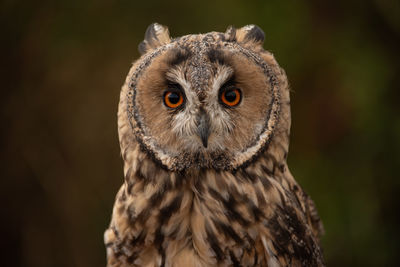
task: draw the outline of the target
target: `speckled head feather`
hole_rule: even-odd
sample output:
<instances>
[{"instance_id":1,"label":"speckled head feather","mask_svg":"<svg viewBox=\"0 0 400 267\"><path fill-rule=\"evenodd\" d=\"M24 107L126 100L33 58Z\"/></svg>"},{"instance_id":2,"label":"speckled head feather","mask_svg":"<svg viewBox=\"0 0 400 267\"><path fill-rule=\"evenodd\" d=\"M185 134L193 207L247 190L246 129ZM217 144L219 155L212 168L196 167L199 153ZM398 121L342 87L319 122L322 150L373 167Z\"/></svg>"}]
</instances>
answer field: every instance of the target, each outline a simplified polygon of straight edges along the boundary
<instances>
[{"instance_id":1,"label":"speckled head feather","mask_svg":"<svg viewBox=\"0 0 400 267\"><path fill-rule=\"evenodd\" d=\"M215 32L183 36L172 40L166 27L155 23L146 30L145 39L138 47L142 55L133 65L122 88L118 114L118 126L121 151L124 162L124 183L117 195L109 230L105 232L108 266L314 266L324 266L319 241L323 229L314 204L311 199L295 181L288 168L286 160L288 154L290 123L290 102L287 78L271 53L263 49L264 33L258 26L250 25L237 29L229 27L225 33Z\"/></svg>"}]
</instances>

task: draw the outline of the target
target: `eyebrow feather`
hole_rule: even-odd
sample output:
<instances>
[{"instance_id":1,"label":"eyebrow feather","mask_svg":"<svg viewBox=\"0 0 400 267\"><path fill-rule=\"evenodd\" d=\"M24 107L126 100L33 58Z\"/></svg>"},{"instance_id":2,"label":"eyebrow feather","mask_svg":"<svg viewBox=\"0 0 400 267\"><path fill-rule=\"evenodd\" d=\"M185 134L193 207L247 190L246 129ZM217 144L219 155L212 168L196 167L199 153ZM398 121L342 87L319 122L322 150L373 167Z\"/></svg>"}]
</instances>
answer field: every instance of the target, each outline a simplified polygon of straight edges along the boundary
<instances>
[{"instance_id":1,"label":"eyebrow feather","mask_svg":"<svg viewBox=\"0 0 400 267\"><path fill-rule=\"evenodd\" d=\"M191 52L186 48L175 48L169 53L171 53L168 59L167 64L171 66L172 67L180 64L185 61L186 61L190 58L191 54Z\"/></svg>"}]
</instances>

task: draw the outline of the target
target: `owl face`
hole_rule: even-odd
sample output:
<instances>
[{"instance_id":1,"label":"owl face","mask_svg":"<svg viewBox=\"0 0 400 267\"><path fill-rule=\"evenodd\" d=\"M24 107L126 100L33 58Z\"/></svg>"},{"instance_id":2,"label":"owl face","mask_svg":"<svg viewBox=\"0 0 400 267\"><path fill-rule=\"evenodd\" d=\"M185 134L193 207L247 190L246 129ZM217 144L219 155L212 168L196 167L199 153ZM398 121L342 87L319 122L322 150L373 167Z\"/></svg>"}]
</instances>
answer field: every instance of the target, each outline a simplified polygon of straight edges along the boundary
<instances>
[{"instance_id":1,"label":"owl face","mask_svg":"<svg viewBox=\"0 0 400 267\"><path fill-rule=\"evenodd\" d=\"M167 28L154 23L147 30L145 40L139 48L144 54L133 67L128 77L127 112L137 140L143 149L152 155L154 159L172 171L193 168L234 169L252 159L268 142L272 135L279 108L279 96L274 74L259 54L264 36L261 30L255 26L247 26L238 31L231 28L225 33L212 33L186 36L170 41Z\"/></svg>"}]
</instances>

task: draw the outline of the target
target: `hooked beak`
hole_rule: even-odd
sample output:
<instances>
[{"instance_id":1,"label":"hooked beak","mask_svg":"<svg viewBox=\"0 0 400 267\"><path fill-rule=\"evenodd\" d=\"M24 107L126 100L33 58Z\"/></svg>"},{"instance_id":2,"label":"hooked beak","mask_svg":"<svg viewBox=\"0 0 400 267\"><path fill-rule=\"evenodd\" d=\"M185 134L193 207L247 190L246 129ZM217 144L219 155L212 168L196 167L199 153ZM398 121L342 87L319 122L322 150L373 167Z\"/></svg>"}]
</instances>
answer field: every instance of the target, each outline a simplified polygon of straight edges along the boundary
<instances>
[{"instance_id":1,"label":"hooked beak","mask_svg":"<svg viewBox=\"0 0 400 267\"><path fill-rule=\"evenodd\" d=\"M207 148L208 144L208 140L210 133L210 125L209 118L206 112L202 110L198 116L198 124L197 133L199 136L201 140L204 147Z\"/></svg>"}]
</instances>

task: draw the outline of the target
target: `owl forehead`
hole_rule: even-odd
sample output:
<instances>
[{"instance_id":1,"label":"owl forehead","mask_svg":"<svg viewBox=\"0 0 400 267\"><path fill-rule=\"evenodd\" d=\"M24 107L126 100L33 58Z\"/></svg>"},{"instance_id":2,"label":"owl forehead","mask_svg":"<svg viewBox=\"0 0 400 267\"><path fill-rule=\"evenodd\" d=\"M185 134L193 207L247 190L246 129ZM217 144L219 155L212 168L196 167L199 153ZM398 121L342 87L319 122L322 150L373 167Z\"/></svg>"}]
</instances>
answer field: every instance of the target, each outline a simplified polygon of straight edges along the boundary
<instances>
[{"instance_id":1,"label":"owl forehead","mask_svg":"<svg viewBox=\"0 0 400 267\"><path fill-rule=\"evenodd\" d=\"M215 59L215 55L222 51L223 47L224 37L222 33L211 32L213 33L183 36L175 41L175 55L172 55L171 62L178 65L184 61L185 63L180 70L180 73L191 86L191 89L201 96L207 92L216 76L218 70L221 66L221 60L219 61Z\"/></svg>"}]
</instances>

